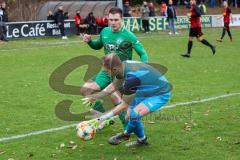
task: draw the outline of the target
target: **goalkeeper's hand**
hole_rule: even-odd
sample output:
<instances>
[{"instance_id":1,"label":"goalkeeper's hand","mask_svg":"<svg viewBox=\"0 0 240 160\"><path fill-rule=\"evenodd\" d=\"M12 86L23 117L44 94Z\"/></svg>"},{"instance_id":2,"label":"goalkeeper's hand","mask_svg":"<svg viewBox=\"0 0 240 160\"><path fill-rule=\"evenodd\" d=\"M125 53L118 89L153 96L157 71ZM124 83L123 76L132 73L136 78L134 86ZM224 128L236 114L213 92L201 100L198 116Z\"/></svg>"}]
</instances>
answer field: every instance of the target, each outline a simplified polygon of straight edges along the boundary
<instances>
[{"instance_id":1,"label":"goalkeeper's hand","mask_svg":"<svg viewBox=\"0 0 240 160\"><path fill-rule=\"evenodd\" d=\"M87 122L87 123L96 129L98 129L98 125L99 126L101 122L96 118L88 121Z\"/></svg>"},{"instance_id":2,"label":"goalkeeper's hand","mask_svg":"<svg viewBox=\"0 0 240 160\"><path fill-rule=\"evenodd\" d=\"M114 120L117 116L110 118L104 121L100 121L99 119L93 119L85 122L87 123L92 127L98 131L106 127L114 124Z\"/></svg>"},{"instance_id":3,"label":"goalkeeper's hand","mask_svg":"<svg viewBox=\"0 0 240 160\"><path fill-rule=\"evenodd\" d=\"M94 98L89 96L89 97L82 98L81 100L83 101L82 104L88 106L90 106L97 100L95 99Z\"/></svg>"}]
</instances>

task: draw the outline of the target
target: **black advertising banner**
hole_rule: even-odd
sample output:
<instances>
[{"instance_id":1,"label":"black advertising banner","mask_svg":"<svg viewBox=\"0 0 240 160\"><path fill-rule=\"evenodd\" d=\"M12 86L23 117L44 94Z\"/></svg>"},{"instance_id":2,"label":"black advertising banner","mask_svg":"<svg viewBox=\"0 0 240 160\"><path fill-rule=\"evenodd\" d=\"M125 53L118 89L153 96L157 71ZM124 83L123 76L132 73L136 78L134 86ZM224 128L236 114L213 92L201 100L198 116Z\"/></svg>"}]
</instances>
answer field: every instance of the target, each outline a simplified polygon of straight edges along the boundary
<instances>
[{"instance_id":1,"label":"black advertising banner","mask_svg":"<svg viewBox=\"0 0 240 160\"><path fill-rule=\"evenodd\" d=\"M7 38L26 38L37 37L54 36L58 36L60 35L60 31L57 25L57 24L52 21L34 21L30 22L17 22L7 23L7 27L8 31L7 34ZM64 24L65 28L65 34L68 35L72 35L76 34L76 30L75 28L74 21L70 20L66 20Z\"/></svg>"}]
</instances>

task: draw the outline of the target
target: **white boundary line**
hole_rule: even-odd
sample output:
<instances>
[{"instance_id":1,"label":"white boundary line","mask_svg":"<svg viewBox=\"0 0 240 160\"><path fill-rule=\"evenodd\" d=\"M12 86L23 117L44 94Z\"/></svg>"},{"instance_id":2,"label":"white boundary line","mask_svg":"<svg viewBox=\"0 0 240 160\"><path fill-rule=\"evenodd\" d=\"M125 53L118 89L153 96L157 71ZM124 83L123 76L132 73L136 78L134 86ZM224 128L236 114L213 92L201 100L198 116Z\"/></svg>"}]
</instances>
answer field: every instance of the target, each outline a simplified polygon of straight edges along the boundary
<instances>
[{"instance_id":1,"label":"white boundary line","mask_svg":"<svg viewBox=\"0 0 240 160\"><path fill-rule=\"evenodd\" d=\"M9 141L9 140L18 139L31 136L36 135L38 135L51 132L62 130L70 128L76 126L76 124L70 124L72 125L68 125L56 128L52 128L44 130L37 131L25 134L17 135L8 137L0 138L0 142Z\"/></svg>"},{"instance_id":2,"label":"white boundary line","mask_svg":"<svg viewBox=\"0 0 240 160\"><path fill-rule=\"evenodd\" d=\"M229 97L233 96L240 95L240 92L236 93L231 93L218 96L206 98L201 100L197 100L188 102L182 102L170 105L163 107L163 109L172 108L178 106L186 105L190 105L195 104L202 103L218 99Z\"/></svg>"},{"instance_id":3,"label":"white boundary line","mask_svg":"<svg viewBox=\"0 0 240 160\"><path fill-rule=\"evenodd\" d=\"M35 135L39 135L41 134L53 132L67 129L76 126L76 124L70 124L72 125L68 125L56 128L52 128L44 130L37 131L28 133L27 134L23 134L7 137L0 138L0 142L9 141L9 140L18 139ZM173 108L177 106L190 105L195 104L202 103L215 100L218 99L229 97L233 96L240 95L240 92L236 93L233 93L225 94L218 96L206 98L201 100L186 102L181 102L174 104L166 106L162 109Z\"/></svg>"}]
</instances>

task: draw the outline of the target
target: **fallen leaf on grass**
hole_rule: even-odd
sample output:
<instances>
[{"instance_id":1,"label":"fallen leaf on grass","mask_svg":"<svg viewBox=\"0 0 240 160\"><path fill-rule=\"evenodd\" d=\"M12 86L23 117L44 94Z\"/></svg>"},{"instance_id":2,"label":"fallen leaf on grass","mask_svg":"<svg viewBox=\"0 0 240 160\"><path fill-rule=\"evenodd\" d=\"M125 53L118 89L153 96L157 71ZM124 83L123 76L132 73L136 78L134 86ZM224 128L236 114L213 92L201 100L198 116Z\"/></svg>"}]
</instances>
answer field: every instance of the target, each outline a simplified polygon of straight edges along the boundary
<instances>
[{"instance_id":1,"label":"fallen leaf on grass","mask_svg":"<svg viewBox=\"0 0 240 160\"><path fill-rule=\"evenodd\" d=\"M64 142L63 144L62 142L60 145L60 148L64 148L65 146Z\"/></svg>"},{"instance_id":2,"label":"fallen leaf on grass","mask_svg":"<svg viewBox=\"0 0 240 160\"><path fill-rule=\"evenodd\" d=\"M69 145L66 147L72 149L77 147L79 145Z\"/></svg>"},{"instance_id":3,"label":"fallen leaf on grass","mask_svg":"<svg viewBox=\"0 0 240 160\"><path fill-rule=\"evenodd\" d=\"M222 138L221 137L217 137L216 140L221 141L222 141Z\"/></svg>"},{"instance_id":4,"label":"fallen leaf on grass","mask_svg":"<svg viewBox=\"0 0 240 160\"><path fill-rule=\"evenodd\" d=\"M5 151L0 151L0 155L5 153Z\"/></svg>"},{"instance_id":5,"label":"fallen leaf on grass","mask_svg":"<svg viewBox=\"0 0 240 160\"><path fill-rule=\"evenodd\" d=\"M191 127L188 123L184 123L183 129L187 131L191 131Z\"/></svg>"},{"instance_id":6,"label":"fallen leaf on grass","mask_svg":"<svg viewBox=\"0 0 240 160\"><path fill-rule=\"evenodd\" d=\"M74 145L73 147L72 145L72 150L75 150L78 146L79 145Z\"/></svg>"},{"instance_id":7,"label":"fallen leaf on grass","mask_svg":"<svg viewBox=\"0 0 240 160\"><path fill-rule=\"evenodd\" d=\"M69 141L70 146L71 145L74 145L76 143L73 141Z\"/></svg>"},{"instance_id":8,"label":"fallen leaf on grass","mask_svg":"<svg viewBox=\"0 0 240 160\"><path fill-rule=\"evenodd\" d=\"M147 121L148 124L155 124L155 122L153 121Z\"/></svg>"}]
</instances>

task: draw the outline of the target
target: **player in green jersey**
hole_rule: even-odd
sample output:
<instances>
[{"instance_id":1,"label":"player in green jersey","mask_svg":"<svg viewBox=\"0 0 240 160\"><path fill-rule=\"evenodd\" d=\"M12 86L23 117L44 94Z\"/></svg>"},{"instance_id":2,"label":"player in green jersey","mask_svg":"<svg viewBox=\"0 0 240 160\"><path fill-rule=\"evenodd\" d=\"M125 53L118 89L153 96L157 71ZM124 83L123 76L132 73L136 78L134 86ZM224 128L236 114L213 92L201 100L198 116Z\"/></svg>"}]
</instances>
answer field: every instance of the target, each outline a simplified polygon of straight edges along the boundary
<instances>
[{"instance_id":1,"label":"player in green jersey","mask_svg":"<svg viewBox=\"0 0 240 160\"><path fill-rule=\"evenodd\" d=\"M133 33L126 29L122 25L123 20L122 13L122 9L114 7L110 9L108 17L109 27L106 27L102 30L98 39L92 40L91 35L85 34L82 37L84 42L85 42L92 48L96 50L101 50L104 46L104 51L105 55L108 54L115 53L119 56L122 61L127 60L132 60L133 48L139 56L142 62L148 63L148 56L144 48ZM102 69L99 73L90 80L85 83L81 89L81 94L86 95L92 94L94 92L102 90L112 82L113 80L112 76L107 73ZM95 110L102 112L106 111L99 100L91 107ZM114 104L116 105L120 103L120 97L121 97L120 93L115 92L111 96ZM119 117L125 128L126 125L125 116L125 112L119 113Z\"/></svg>"}]
</instances>

